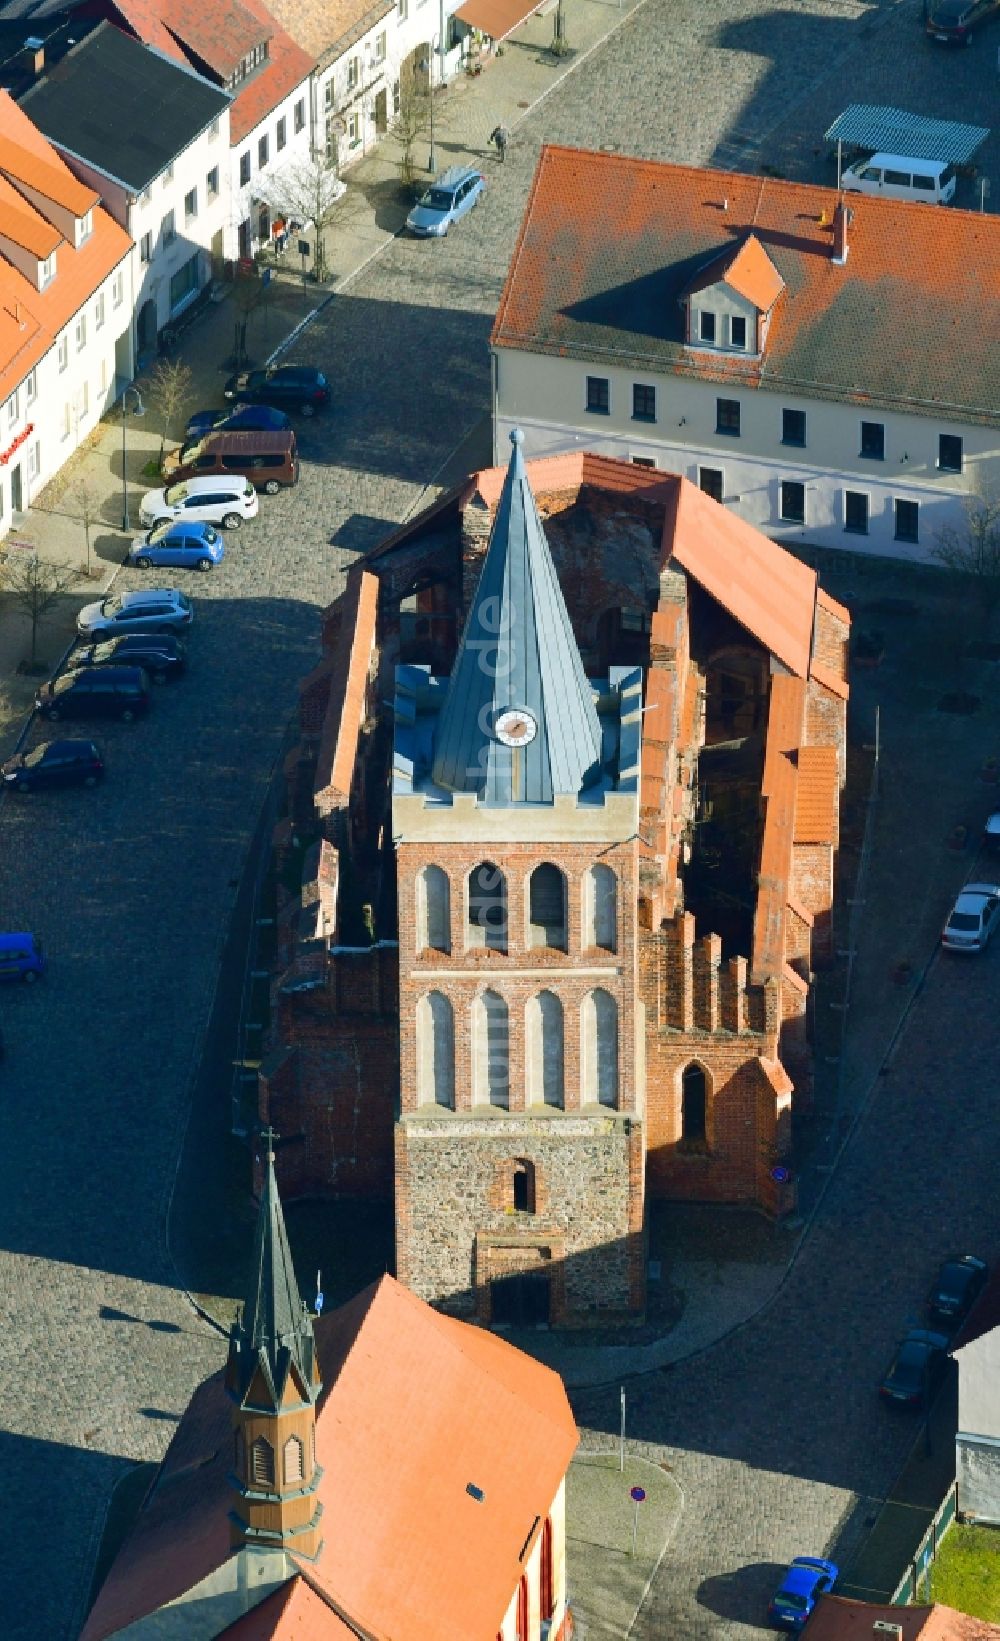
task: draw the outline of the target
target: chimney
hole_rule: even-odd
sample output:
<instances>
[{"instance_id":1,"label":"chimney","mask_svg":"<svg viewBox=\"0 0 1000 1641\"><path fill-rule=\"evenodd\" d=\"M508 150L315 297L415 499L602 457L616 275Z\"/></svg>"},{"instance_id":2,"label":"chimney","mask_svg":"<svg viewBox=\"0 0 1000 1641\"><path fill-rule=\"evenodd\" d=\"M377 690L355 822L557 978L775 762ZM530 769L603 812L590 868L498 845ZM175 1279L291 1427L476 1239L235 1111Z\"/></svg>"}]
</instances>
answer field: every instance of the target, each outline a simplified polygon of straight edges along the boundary
<instances>
[{"instance_id":1,"label":"chimney","mask_svg":"<svg viewBox=\"0 0 1000 1641\"><path fill-rule=\"evenodd\" d=\"M28 65L34 78L38 78L43 73L45 65L45 59L44 40L36 36L29 36L24 43L24 49Z\"/></svg>"},{"instance_id":2,"label":"chimney","mask_svg":"<svg viewBox=\"0 0 1000 1641\"><path fill-rule=\"evenodd\" d=\"M846 263L849 248L848 241L848 229L853 221L853 212L839 200L833 215L833 246L832 259L835 264L842 266Z\"/></svg>"}]
</instances>

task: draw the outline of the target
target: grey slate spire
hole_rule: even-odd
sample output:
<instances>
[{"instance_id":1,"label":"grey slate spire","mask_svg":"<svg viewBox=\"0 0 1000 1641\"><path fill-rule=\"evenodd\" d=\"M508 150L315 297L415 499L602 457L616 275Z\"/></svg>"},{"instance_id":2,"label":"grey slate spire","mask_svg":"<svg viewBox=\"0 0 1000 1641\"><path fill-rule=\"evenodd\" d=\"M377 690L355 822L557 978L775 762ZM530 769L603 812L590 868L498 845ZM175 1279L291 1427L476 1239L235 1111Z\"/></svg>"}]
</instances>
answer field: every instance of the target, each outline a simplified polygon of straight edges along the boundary
<instances>
[{"instance_id":1,"label":"grey slate spire","mask_svg":"<svg viewBox=\"0 0 1000 1641\"><path fill-rule=\"evenodd\" d=\"M237 1401L242 1403L255 1373L260 1369L277 1405L292 1365L309 1399L314 1401L320 1389L312 1322L299 1293L274 1171L273 1130L266 1129L264 1135L267 1146L266 1175L257 1218L251 1284L242 1312L232 1327L227 1385Z\"/></svg>"},{"instance_id":2,"label":"grey slate spire","mask_svg":"<svg viewBox=\"0 0 1000 1641\"><path fill-rule=\"evenodd\" d=\"M602 737L596 708L528 479L521 450L524 435L517 428L510 434L513 450L474 601L471 606L436 729L432 779L453 792L475 792L487 804L551 803L555 794L576 794L599 775Z\"/></svg>"}]
</instances>

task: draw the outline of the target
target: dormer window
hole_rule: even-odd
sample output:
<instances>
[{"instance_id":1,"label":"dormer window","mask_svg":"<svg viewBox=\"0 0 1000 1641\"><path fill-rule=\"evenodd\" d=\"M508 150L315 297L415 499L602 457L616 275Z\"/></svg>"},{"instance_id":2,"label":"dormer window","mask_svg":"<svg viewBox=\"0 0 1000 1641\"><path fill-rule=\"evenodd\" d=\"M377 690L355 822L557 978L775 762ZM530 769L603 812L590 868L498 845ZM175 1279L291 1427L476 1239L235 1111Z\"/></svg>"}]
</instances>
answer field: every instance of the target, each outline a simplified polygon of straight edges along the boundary
<instances>
[{"instance_id":1,"label":"dormer window","mask_svg":"<svg viewBox=\"0 0 1000 1641\"><path fill-rule=\"evenodd\" d=\"M699 337L702 342L712 345L716 340L716 316L714 312L700 310L699 319Z\"/></svg>"},{"instance_id":2,"label":"dormer window","mask_svg":"<svg viewBox=\"0 0 1000 1641\"><path fill-rule=\"evenodd\" d=\"M76 220L76 243L77 249L88 240L93 230L93 210L88 210L84 216Z\"/></svg>"},{"instance_id":3,"label":"dormer window","mask_svg":"<svg viewBox=\"0 0 1000 1641\"><path fill-rule=\"evenodd\" d=\"M729 343L733 349L746 350L747 328L747 322L745 317L737 316L731 316L729 320Z\"/></svg>"},{"instance_id":4,"label":"dormer window","mask_svg":"<svg viewBox=\"0 0 1000 1641\"><path fill-rule=\"evenodd\" d=\"M43 290L56 274L56 254L54 250L47 258L38 260L38 290Z\"/></svg>"},{"instance_id":5,"label":"dormer window","mask_svg":"<svg viewBox=\"0 0 1000 1641\"><path fill-rule=\"evenodd\" d=\"M268 42L265 40L253 48L242 60L239 65L226 81L227 90L233 90L247 78L268 59Z\"/></svg>"}]
</instances>

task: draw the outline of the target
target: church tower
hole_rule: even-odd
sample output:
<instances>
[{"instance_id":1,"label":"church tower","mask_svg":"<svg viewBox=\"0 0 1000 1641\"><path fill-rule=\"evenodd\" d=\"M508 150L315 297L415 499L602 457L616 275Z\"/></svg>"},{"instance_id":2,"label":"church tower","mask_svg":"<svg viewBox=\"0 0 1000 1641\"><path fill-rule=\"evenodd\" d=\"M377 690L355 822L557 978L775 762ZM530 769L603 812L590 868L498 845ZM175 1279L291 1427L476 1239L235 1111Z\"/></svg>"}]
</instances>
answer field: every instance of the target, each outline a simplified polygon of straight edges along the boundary
<instances>
[{"instance_id":1,"label":"church tower","mask_svg":"<svg viewBox=\"0 0 1000 1641\"><path fill-rule=\"evenodd\" d=\"M397 669L392 828L397 847L400 948L401 1111L396 1130L397 1273L416 1293L450 1311L498 1324L586 1324L639 1315L643 1308L643 1025L636 997L636 917L641 689L639 669L611 667L606 677L588 680L524 465L520 431L513 432L511 459L479 580L450 678L406 664Z\"/></svg>"},{"instance_id":2,"label":"church tower","mask_svg":"<svg viewBox=\"0 0 1000 1641\"><path fill-rule=\"evenodd\" d=\"M299 1295L275 1177L272 1131L266 1130L266 1173L257 1221L251 1286L246 1302L231 1331L225 1386L233 1405L233 1463L230 1480L236 1496L229 1517L233 1547L284 1548L304 1558L315 1559L322 1545L318 1488L322 1472L316 1461L315 1431L316 1405L322 1387L311 1320Z\"/></svg>"}]
</instances>

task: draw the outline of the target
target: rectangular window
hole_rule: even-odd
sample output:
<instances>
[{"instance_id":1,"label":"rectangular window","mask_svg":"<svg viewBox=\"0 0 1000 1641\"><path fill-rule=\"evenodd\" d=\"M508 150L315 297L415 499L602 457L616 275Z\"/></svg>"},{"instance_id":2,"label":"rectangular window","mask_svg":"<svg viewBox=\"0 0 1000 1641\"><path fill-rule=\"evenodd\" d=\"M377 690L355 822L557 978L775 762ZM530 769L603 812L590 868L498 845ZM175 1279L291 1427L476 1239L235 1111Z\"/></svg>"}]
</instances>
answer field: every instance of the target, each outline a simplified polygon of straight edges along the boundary
<instances>
[{"instance_id":1,"label":"rectangular window","mask_svg":"<svg viewBox=\"0 0 1000 1641\"><path fill-rule=\"evenodd\" d=\"M293 129L296 134L300 133L305 127L305 99L303 98L297 101L293 109Z\"/></svg>"},{"instance_id":2,"label":"rectangular window","mask_svg":"<svg viewBox=\"0 0 1000 1641\"><path fill-rule=\"evenodd\" d=\"M78 415L81 420L86 417L89 412L89 385L85 380L80 389L78 395Z\"/></svg>"},{"instance_id":3,"label":"rectangular window","mask_svg":"<svg viewBox=\"0 0 1000 1641\"><path fill-rule=\"evenodd\" d=\"M141 206L149 203L152 196L152 188L150 184L140 194L138 202Z\"/></svg>"},{"instance_id":4,"label":"rectangular window","mask_svg":"<svg viewBox=\"0 0 1000 1641\"><path fill-rule=\"evenodd\" d=\"M102 393L106 391L108 383L108 373L107 360L103 357L100 362L99 383L99 388Z\"/></svg>"},{"instance_id":5,"label":"rectangular window","mask_svg":"<svg viewBox=\"0 0 1000 1641\"><path fill-rule=\"evenodd\" d=\"M29 445L27 466L28 470L28 478L33 479L37 478L40 468L40 441L36 440Z\"/></svg>"},{"instance_id":6,"label":"rectangular window","mask_svg":"<svg viewBox=\"0 0 1000 1641\"><path fill-rule=\"evenodd\" d=\"M72 407L68 401L64 403L61 422L61 439L64 441L69 438L72 430Z\"/></svg>"},{"instance_id":7,"label":"rectangular window","mask_svg":"<svg viewBox=\"0 0 1000 1641\"><path fill-rule=\"evenodd\" d=\"M919 541L919 506L917 502L896 498L894 504L895 540L915 544Z\"/></svg>"},{"instance_id":8,"label":"rectangular window","mask_svg":"<svg viewBox=\"0 0 1000 1641\"><path fill-rule=\"evenodd\" d=\"M286 145L287 135L287 125L286 118L282 117L277 121L276 130L276 151L281 152Z\"/></svg>"},{"instance_id":9,"label":"rectangular window","mask_svg":"<svg viewBox=\"0 0 1000 1641\"><path fill-rule=\"evenodd\" d=\"M798 447L806 447L806 415L804 411L785 408L782 411L782 429L781 442L786 445Z\"/></svg>"},{"instance_id":10,"label":"rectangular window","mask_svg":"<svg viewBox=\"0 0 1000 1641\"><path fill-rule=\"evenodd\" d=\"M780 518L785 522L800 524L804 523L805 505L805 485L800 481L782 481L780 485Z\"/></svg>"},{"instance_id":11,"label":"rectangular window","mask_svg":"<svg viewBox=\"0 0 1000 1641\"><path fill-rule=\"evenodd\" d=\"M221 127L220 118L217 116L211 121L208 134L210 140L214 140L219 136Z\"/></svg>"},{"instance_id":12,"label":"rectangular window","mask_svg":"<svg viewBox=\"0 0 1000 1641\"><path fill-rule=\"evenodd\" d=\"M608 415L610 411L610 384L608 379L590 376L586 377L586 409L590 414Z\"/></svg>"},{"instance_id":13,"label":"rectangular window","mask_svg":"<svg viewBox=\"0 0 1000 1641\"><path fill-rule=\"evenodd\" d=\"M393 103L393 116L396 117L400 114L401 106L401 88L400 81L396 80L393 85L392 99Z\"/></svg>"},{"instance_id":14,"label":"rectangular window","mask_svg":"<svg viewBox=\"0 0 1000 1641\"><path fill-rule=\"evenodd\" d=\"M656 391L655 386L646 384L633 383L633 399L632 420L654 423L656 419Z\"/></svg>"},{"instance_id":15,"label":"rectangular window","mask_svg":"<svg viewBox=\"0 0 1000 1641\"><path fill-rule=\"evenodd\" d=\"M164 245L170 245L174 240L176 236L175 221L175 214L172 209L163 218L161 224L161 233Z\"/></svg>"},{"instance_id":16,"label":"rectangular window","mask_svg":"<svg viewBox=\"0 0 1000 1641\"><path fill-rule=\"evenodd\" d=\"M95 305L95 328L98 330L102 328L105 322L105 297L103 292L98 295Z\"/></svg>"},{"instance_id":17,"label":"rectangular window","mask_svg":"<svg viewBox=\"0 0 1000 1641\"><path fill-rule=\"evenodd\" d=\"M206 176L206 194L208 199L211 200L217 197L219 192L219 167L214 167Z\"/></svg>"},{"instance_id":18,"label":"rectangular window","mask_svg":"<svg viewBox=\"0 0 1000 1641\"><path fill-rule=\"evenodd\" d=\"M172 312L192 291L198 290L200 253L193 254L170 279L170 304Z\"/></svg>"},{"instance_id":19,"label":"rectangular window","mask_svg":"<svg viewBox=\"0 0 1000 1641\"><path fill-rule=\"evenodd\" d=\"M15 424L18 419L19 411L19 395L16 390L7 402L7 421L9 426Z\"/></svg>"},{"instance_id":20,"label":"rectangular window","mask_svg":"<svg viewBox=\"0 0 1000 1641\"><path fill-rule=\"evenodd\" d=\"M844 526L845 532L867 535L868 531L869 501L867 494L851 491L844 491L845 503Z\"/></svg>"},{"instance_id":21,"label":"rectangular window","mask_svg":"<svg viewBox=\"0 0 1000 1641\"><path fill-rule=\"evenodd\" d=\"M719 502L723 501L724 485L724 475L722 470L700 467L699 472L699 487L703 492Z\"/></svg>"},{"instance_id":22,"label":"rectangular window","mask_svg":"<svg viewBox=\"0 0 1000 1641\"><path fill-rule=\"evenodd\" d=\"M75 343L77 351L82 351L86 344L86 315L80 314L77 319L75 327Z\"/></svg>"},{"instance_id":23,"label":"rectangular window","mask_svg":"<svg viewBox=\"0 0 1000 1641\"><path fill-rule=\"evenodd\" d=\"M713 312L701 311L699 317L700 324L699 331L700 341L708 343L714 343L716 338L716 316Z\"/></svg>"},{"instance_id":24,"label":"rectangular window","mask_svg":"<svg viewBox=\"0 0 1000 1641\"><path fill-rule=\"evenodd\" d=\"M251 175L251 156L249 150L240 156L239 167L239 176L240 186L244 186L249 183Z\"/></svg>"},{"instance_id":25,"label":"rectangular window","mask_svg":"<svg viewBox=\"0 0 1000 1641\"><path fill-rule=\"evenodd\" d=\"M122 305L124 298L124 280L122 272L118 272L115 276L112 287L112 304L115 309Z\"/></svg>"},{"instance_id":26,"label":"rectangular window","mask_svg":"<svg viewBox=\"0 0 1000 1641\"><path fill-rule=\"evenodd\" d=\"M347 133L349 146L356 146L360 141L360 114L357 112L353 112L348 115L348 128Z\"/></svg>"},{"instance_id":27,"label":"rectangular window","mask_svg":"<svg viewBox=\"0 0 1000 1641\"><path fill-rule=\"evenodd\" d=\"M326 83L324 87L324 109L329 112L334 106L334 102L335 88L333 79L331 78Z\"/></svg>"},{"instance_id":28,"label":"rectangular window","mask_svg":"<svg viewBox=\"0 0 1000 1641\"><path fill-rule=\"evenodd\" d=\"M635 456L630 457L631 464L642 468L655 470L656 463L654 458Z\"/></svg>"},{"instance_id":29,"label":"rectangular window","mask_svg":"<svg viewBox=\"0 0 1000 1641\"><path fill-rule=\"evenodd\" d=\"M258 169L263 169L267 166L269 157L269 139L266 133L259 138L258 145Z\"/></svg>"},{"instance_id":30,"label":"rectangular window","mask_svg":"<svg viewBox=\"0 0 1000 1641\"><path fill-rule=\"evenodd\" d=\"M58 369L60 373L64 372L68 365L68 335L62 335L58 340L57 355Z\"/></svg>"},{"instance_id":31,"label":"rectangular window","mask_svg":"<svg viewBox=\"0 0 1000 1641\"><path fill-rule=\"evenodd\" d=\"M358 56L353 56L348 61L347 84L348 90L354 89L358 85L360 77L360 64Z\"/></svg>"},{"instance_id":32,"label":"rectangular window","mask_svg":"<svg viewBox=\"0 0 1000 1641\"><path fill-rule=\"evenodd\" d=\"M736 437L740 436L740 403L736 400L717 398L717 419L716 432Z\"/></svg>"},{"instance_id":33,"label":"rectangular window","mask_svg":"<svg viewBox=\"0 0 1000 1641\"><path fill-rule=\"evenodd\" d=\"M731 316L729 322L729 337L731 348L746 350L747 328L747 322L745 317Z\"/></svg>"},{"instance_id":34,"label":"rectangular window","mask_svg":"<svg viewBox=\"0 0 1000 1641\"><path fill-rule=\"evenodd\" d=\"M376 63L380 63L385 60L387 49L387 39L386 32L382 31L376 36L375 45L375 59Z\"/></svg>"},{"instance_id":35,"label":"rectangular window","mask_svg":"<svg viewBox=\"0 0 1000 1641\"><path fill-rule=\"evenodd\" d=\"M408 0L398 0L397 19L399 23L405 22L408 17Z\"/></svg>"},{"instance_id":36,"label":"rectangular window","mask_svg":"<svg viewBox=\"0 0 1000 1641\"><path fill-rule=\"evenodd\" d=\"M44 289L51 280L55 273L56 263L55 252L47 258L39 262L39 290Z\"/></svg>"},{"instance_id":37,"label":"rectangular window","mask_svg":"<svg viewBox=\"0 0 1000 1641\"><path fill-rule=\"evenodd\" d=\"M184 204L185 221L187 222L197 217L198 211L198 206L197 189L193 189L185 195Z\"/></svg>"},{"instance_id":38,"label":"rectangular window","mask_svg":"<svg viewBox=\"0 0 1000 1641\"><path fill-rule=\"evenodd\" d=\"M883 460L885 453L885 433L884 424L865 421L861 421L861 444L860 455L864 458L879 460Z\"/></svg>"},{"instance_id":39,"label":"rectangular window","mask_svg":"<svg viewBox=\"0 0 1000 1641\"><path fill-rule=\"evenodd\" d=\"M37 378L36 373L33 369L26 378L24 383L25 389L25 396L26 406L30 406L35 400L37 393Z\"/></svg>"},{"instance_id":40,"label":"rectangular window","mask_svg":"<svg viewBox=\"0 0 1000 1641\"><path fill-rule=\"evenodd\" d=\"M142 237L140 243L140 259L143 264L147 264L151 261L152 255L152 236L151 232L146 232Z\"/></svg>"},{"instance_id":41,"label":"rectangular window","mask_svg":"<svg viewBox=\"0 0 1000 1641\"><path fill-rule=\"evenodd\" d=\"M162 174L162 186L166 187L172 182L174 175L174 165L171 161Z\"/></svg>"},{"instance_id":42,"label":"rectangular window","mask_svg":"<svg viewBox=\"0 0 1000 1641\"><path fill-rule=\"evenodd\" d=\"M961 436L942 433L939 437L939 448L938 465L940 470L958 473L963 472L963 440Z\"/></svg>"}]
</instances>

